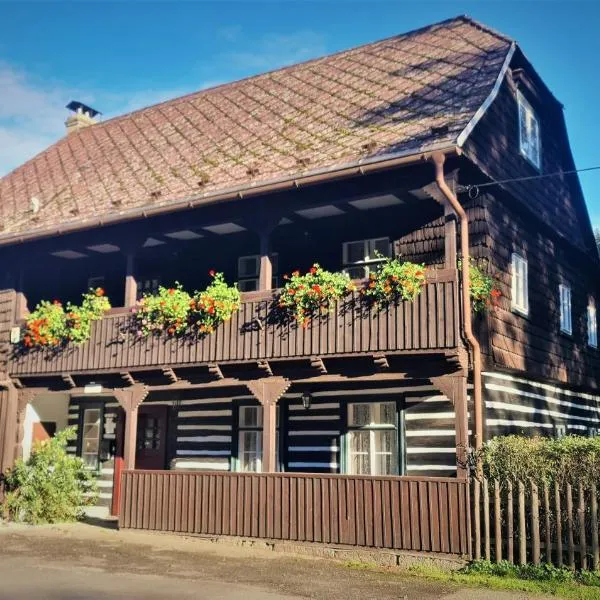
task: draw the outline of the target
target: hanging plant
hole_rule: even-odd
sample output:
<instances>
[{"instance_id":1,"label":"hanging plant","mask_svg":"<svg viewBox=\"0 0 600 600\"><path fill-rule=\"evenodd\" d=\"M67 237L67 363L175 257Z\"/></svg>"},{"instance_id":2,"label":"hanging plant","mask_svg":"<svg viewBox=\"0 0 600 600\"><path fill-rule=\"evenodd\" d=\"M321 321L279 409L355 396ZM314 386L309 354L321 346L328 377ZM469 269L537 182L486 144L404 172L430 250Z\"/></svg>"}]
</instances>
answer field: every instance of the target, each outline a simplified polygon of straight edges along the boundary
<instances>
[{"instance_id":1,"label":"hanging plant","mask_svg":"<svg viewBox=\"0 0 600 600\"><path fill-rule=\"evenodd\" d=\"M470 287L470 297L474 313L479 313L484 311L490 307L501 295L500 291L497 287L494 278L483 271L472 258L469 263ZM462 260L458 262L459 270L462 270Z\"/></svg>"},{"instance_id":2,"label":"hanging plant","mask_svg":"<svg viewBox=\"0 0 600 600\"><path fill-rule=\"evenodd\" d=\"M284 275L286 283L279 296L278 303L279 308L288 312L290 316L303 326L307 326L311 318L329 312L336 301L340 300L349 292L356 289L347 273L331 272L321 268L319 264L315 263L306 274L301 275L297 269L290 275Z\"/></svg>"},{"instance_id":3,"label":"hanging plant","mask_svg":"<svg viewBox=\"0 0 600 600\"><path fill-rule=\"evenodd\" d=\"M66 310L60 301L41 301L27 319L22 345L26 348L59 347L71 341L77 344L83 343L89 339L91 331L91 323L101 318L105 312L112 307L102 288L95 288L82 295L82 305L76 305L68 302Z\"/></svg>"},{"instance_id":4,"label":"hanging plant","mask_svg":"<svg viewBox=\"0 0 600 600\"><path fill-rule=\"evenodd\" d=\"M165 332L169 335L182 334L187 330L190 309L191 295L183 289L177 281L174 287L168 288L160 286L157 294L145 294L134 310L138 328L138 335L145 336L153 333L158 334Z\"/></svg>"},{"instance_id":5,"label":"hanging plant","mask_svg":"<svg viewBox=\"0 0 600 600\"><path fill-rule=\"evenodd\" d=\"M190 319L193 326L197 328L198 333L203 334L212 333L220 323L230 320L234 312L239 311L241 300L240 293L236 285L231 286L225 282L223 273L216 273L212 270L208 273L213 279L209 286L202 292L196 292L190 302Z\"/></svg>"},{"instance_id":6,"label":"hanging plant","mask_svg":"<svg viewBox=\"0 0 600 600\"><path fill-rule=\"evenodd\" d=\"M381 306L385 306L399 299L403 300L412 301L420 294L426 279L426 265L406 261L402 262L397 258L386 258L384 262L380 264L375 272L370 274L370 279L363 292L365 296Z\"/></svg>"}]
</instances>

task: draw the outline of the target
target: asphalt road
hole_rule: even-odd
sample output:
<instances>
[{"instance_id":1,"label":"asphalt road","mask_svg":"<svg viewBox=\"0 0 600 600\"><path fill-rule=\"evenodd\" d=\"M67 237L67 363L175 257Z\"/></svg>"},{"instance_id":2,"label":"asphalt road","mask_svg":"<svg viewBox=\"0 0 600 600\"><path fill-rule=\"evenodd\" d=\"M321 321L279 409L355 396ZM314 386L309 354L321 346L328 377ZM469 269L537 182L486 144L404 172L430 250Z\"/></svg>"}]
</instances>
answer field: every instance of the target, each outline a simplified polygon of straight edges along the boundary
<instances>
[{"instance_id":1,"label":"asphalt road","mask_svg":"<svg viewBox=\"0 0 600 600\"><path fill-rule=\"evenodd\" d=\"M0 600L174 599L253 600L296 600L310 598L316 600L454 600L466 598L470 600L514 600L531 597L521 594L512 594L481 589L462 589L454 585L436 582L391 572L352 568L330 560L302 557L262 549L211 543L197 539L166 535L116 531L81 525L46 528L14 528L0 525Z\"/></svg>"}]
</instances>

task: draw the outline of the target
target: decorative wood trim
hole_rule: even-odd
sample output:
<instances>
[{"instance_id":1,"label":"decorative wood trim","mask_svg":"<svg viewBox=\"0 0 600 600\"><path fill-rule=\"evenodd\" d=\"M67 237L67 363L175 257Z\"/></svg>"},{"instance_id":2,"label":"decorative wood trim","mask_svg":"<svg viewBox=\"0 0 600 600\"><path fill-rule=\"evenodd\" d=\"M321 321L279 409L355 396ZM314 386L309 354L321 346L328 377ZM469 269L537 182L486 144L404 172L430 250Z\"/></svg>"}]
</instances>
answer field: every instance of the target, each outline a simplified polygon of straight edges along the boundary
<instances>
[{"instance_id":1,"label":"decorative wood trim","mask_svg":"<svg viewBox=\"0 0 600 600\"><path fill-rule=\"evenodd\" d=\"M123 408L127 412L136 411L146 398L150 390L148 386L138 383L129 388L115 389L112 391L117 401Z\"/></svg>"},{"instance_id":2,"label":"decorative wood trim","mask_svg":"<svg viewBox=\"0 0 600 600\"><path fill-rule=\"evenodd\" d=\"M322 357L313 356L310 360L311 367L315 369L322 375L327 374L328 372L323 360Z\"/></svg>"},{"instance_id":3,"label":"decorative wood trim","mask_svg":"<svg viewBox=\"0 0 600 600\"><path fill-rule=\"evenodd\" d=\"M208 366L208 372L213 376L219 381L221 381L225 379L224 375L218 363L209 363Z\"/></svg>"},{"instance_id":4,"label":"decorative wood trim","mask_svg":"<svg viewBox=\"0 0 600 600\"><path fill-rule=\"evenodd\" d=\"M124 382L131 386L135 385L136 381L130 372L126 371L125 372L121 372L120 375Z\"/></svg>"},{"instance_id":5,"label":"decorative wood trim","mask_svg":"<svg viewBox=\"0 0 600 600\"><path fill-rule=\"evenodd\" d=\"M387 370L390 368L389 362L385 354L379 353L373 355L373 359L375 366L378 368L376 369Z\"/></svg>"},{"instance_id":6,"label":"decorative wood trim","mask_svg":"<svg viewBox=\"0 0 600 600\"><path fill-rule=\"evenodd\" d=\"M73 378L70 374L66 373L65 373L61 375L62 381L70 387L68 388L75 388L76 384Z\"/></svg>"},{"instance_id":7,"label":"decorative wood trim","mask_svg":"<svg viewBox=\"0 0 600 600\"><path fill-rule=\"evenodd\" d=\"M272 377L273 375L273 371L268 361L266 360L261 360L257 362L257 364L258 368L262 370L267 374Z\"/></svg>"},{"instance_id":8,"label":"decorative wood trim","mask_svg":"<svg viewBox=\"0 0 600 600\"><path fill-rule=\"evenodd\" d=\"M169 367L162 369L162 371L163 375L168 378L171 383L177 383L179 380L179 378L171 367Z\"/></svg>"},{"instance_id":9,"label":"decorative wood trim","mask_svg":"<svg viewBox=\"0 0 600 600\"><path fill-rule=\"evenodd\" d=\"M289 388L292 382L286 378L280 377L270 377L253 380L245 383L246 386L252 394L263 406L271 404L276 404Z\"/></svg>"}]
</instances>

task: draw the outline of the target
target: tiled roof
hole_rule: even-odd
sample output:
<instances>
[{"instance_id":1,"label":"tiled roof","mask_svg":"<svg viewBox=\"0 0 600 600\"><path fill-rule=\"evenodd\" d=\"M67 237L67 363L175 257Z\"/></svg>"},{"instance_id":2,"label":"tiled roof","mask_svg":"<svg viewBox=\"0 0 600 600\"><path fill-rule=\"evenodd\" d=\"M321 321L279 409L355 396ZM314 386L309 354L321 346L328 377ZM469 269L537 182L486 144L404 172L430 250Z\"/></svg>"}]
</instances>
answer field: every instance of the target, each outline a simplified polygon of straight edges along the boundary
<instances>
[{"instance_id":1,"label":"tiled roof","mask_svg":"<svg viewBox=\"0 0 600 600\"><path fill-rule=\"evenodd\" d=\"M197 194L209 194L237 186L254 185L318 170L339 167L360 159L425 150L445 143L452 145L494 86L510 46L510 40L463 16L426 28L311 61L192 94L93 125L65 137L0 180L0 236L45 229L138 208L167 205ZM32 200L39 199L39 212L32 214Z\"/></svg>"}]
</instances>

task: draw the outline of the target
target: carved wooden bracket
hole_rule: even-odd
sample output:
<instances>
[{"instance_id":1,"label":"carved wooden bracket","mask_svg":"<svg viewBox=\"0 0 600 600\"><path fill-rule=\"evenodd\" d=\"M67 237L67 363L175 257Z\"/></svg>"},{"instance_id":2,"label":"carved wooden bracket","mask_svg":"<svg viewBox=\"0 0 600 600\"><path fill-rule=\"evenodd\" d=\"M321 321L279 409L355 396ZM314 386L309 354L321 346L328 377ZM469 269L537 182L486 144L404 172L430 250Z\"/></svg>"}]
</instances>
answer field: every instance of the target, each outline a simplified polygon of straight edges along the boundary
<instances>
[{"instance_id":1,"label":"carved wooden bracket","mask_svg":"<svg viewBox=\"0 0 600 600\"><path fill-rule=\"evenodd\" d=\"M433 385L447 397L452 403L455 407L457 402L461 400L461 395L465 393L464 380L465 378L461 376L443 375L442 376L432 377L430 379Z\"/></svg>"},{"instance_id":2,"label":"carved wooden bracket","mask_svg":"<svg viewBox=\"0 0 600 600\"><path fill-rule=\"evenodd\" d=\"M222 380L225 378L223 373L220 367L217 363L209 363L208 366L208 372L218 380Z\"/></svg>"},{"instance_id":3,"label":"carved wooden bracket","mask_svg":"<svg viewBox=\"0 0 600 600\"><path fill-rule=\"evenodd\" d=\"M327 374L327 369L322 358L317 356L313 356L310 360L311 367L315 369L321 374Z\"/></svg>"},{"instance_id":4,"label":"carved wooden bracket","mask_svg":"<svg viewBox=\"0 0 600 600\"><path fill-rule=\"evenodd\" d=\"M385 370L389 369L390 366L387 357L382 353L377 353L373 355L373 360L376 367L381 370Z\"/></svg>"},{"instance_id":5,"label":"carved wooden bracket","mask_svg":"<svg viewBox=\"0 0 600 600\"><path fill-rule=\"evenodd\" d=\"M263 378L246 382L246 385L255 398L263 405L276 404L289 388L291 385L291 381L282 377L270 377L268 378Z\"/></svg>"},{"instance_id":6,"label":"carved wooden bracket","mask_svg":"<svg viewBox=\"0 0 600 600\"><path fill-rule=\"evenodd\" d=\"M137 409L145 399L149 392L149 388L142 384L136 384L128 388L122 389L114 389L113 392L118 403L123 407L126 412Z\"/></svg>"},{"instance_id":7,"label":"carved wooden bracket","mask_svg":"<svg viewBox=\"0 0 600 600\"><path fill-rule=\"evenodd\" d=\"M126 371L120 373L121 379L126 383L131 386L133 386L136 382L134 378L131 374L130 372Z\"/></svg>"},{"instance_id":8,"label":"carved wooden bracket","mask_svg":"<svg viewBox=\"0 0 600 600\"><path fill-rule=\"evenodd\" d=\"M65 373L61 375L61 377L64 383L70 388L75 388L76 386L75 382L73 378L70 374L66 373Z\"/></svg>"},{"instance_id":9,"label":"carved wooden bracket","mask_svg":"<svg viewBox=\"0 0 600 600\"><path fill-rule=\"evenodd\" d=\"M257 363L258 368L262 370L269 376L273 376L273 372L271 366L267 360L259 360Z\"/></svg>"},{"instance_id":10,"label":"carved wooden bracket","mask_svg":"<svg viewBox=\"0 0 600 600\"><path fill-rule=\"evenodd\" d=\"M172 383L176 383L179 379L175 372L172 368L168 367L163 369L162 368L162 372L165 377Z\"/></svg>"}]
</instances>

